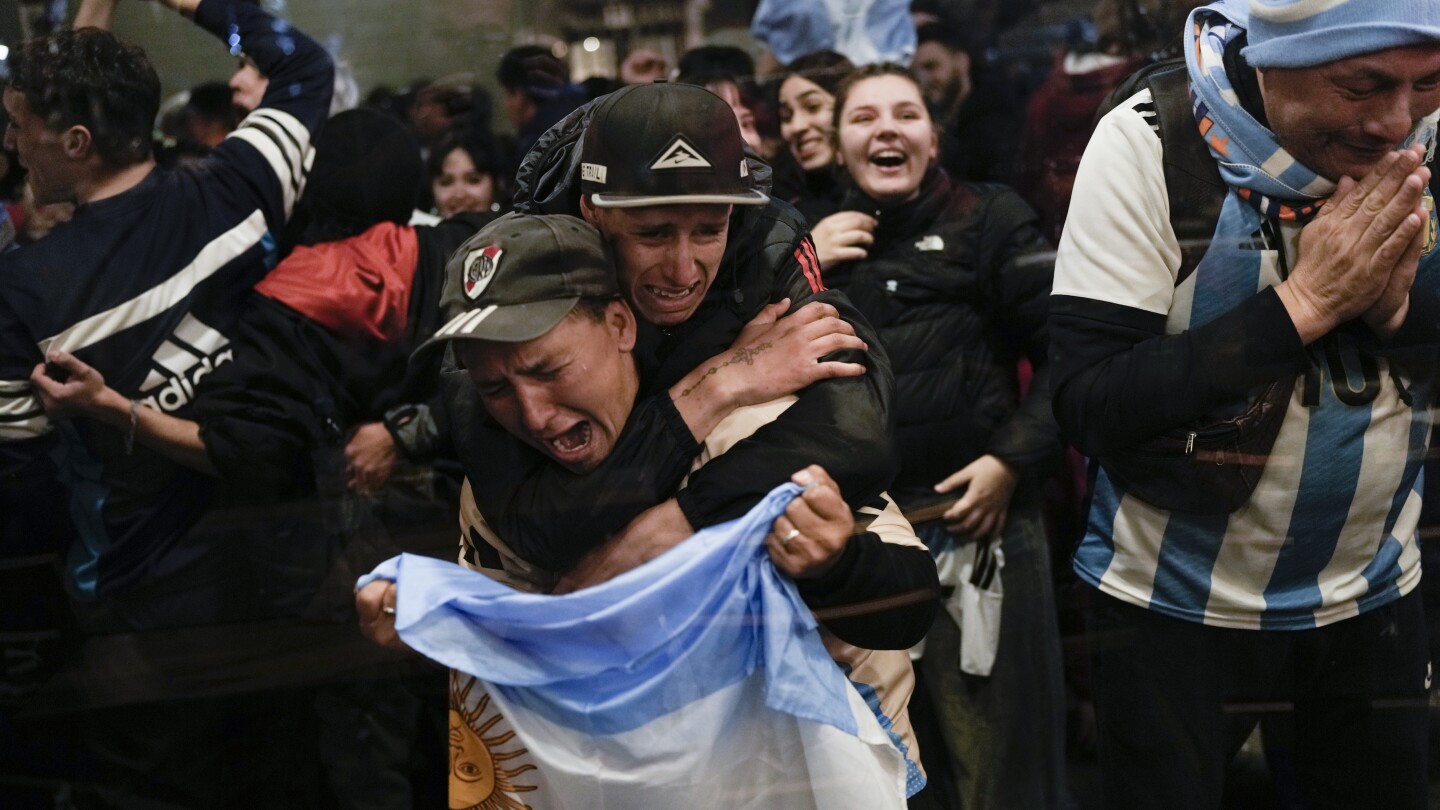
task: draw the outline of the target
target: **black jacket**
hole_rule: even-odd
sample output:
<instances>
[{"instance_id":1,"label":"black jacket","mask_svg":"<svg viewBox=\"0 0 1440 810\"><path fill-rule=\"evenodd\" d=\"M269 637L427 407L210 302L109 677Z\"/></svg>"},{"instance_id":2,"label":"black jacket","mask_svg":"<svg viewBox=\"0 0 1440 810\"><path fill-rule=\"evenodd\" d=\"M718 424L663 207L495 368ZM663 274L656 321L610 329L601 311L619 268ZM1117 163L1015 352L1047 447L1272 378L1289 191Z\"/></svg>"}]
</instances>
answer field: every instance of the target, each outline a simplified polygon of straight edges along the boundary
<instances>
[{"instance_id":1,"label":"black jacket","mask_svg":"<svg viewBox=\"0 0 1440 810\"><path fill-rule=\"evenodd\" d=\"M358 250L330 254L325 244L310 252L292 254L256 287L242 316L233 359L205 378L196 411L209 458L232 488L261 501L306 494L316 487L315 453L320 448L342 449L346 430L360 423L379 421L395 405L424 402L435 395L435 362L424 368L409 368L409 353L440 326L438 303L447 255L480 227L487 216L463 215L431 227L403 228L381 225L344 242ZM342 295L337 280L348 276L357 295ZM409 260L413 249L413 275L399 271L396 262ZM389 340L368 333L377 329L393 334ZM321 325L328 321L349 334Z\"/></svg>"},{"instance_id":2,"label":"black jacket","mask_svg":"<svg viewBox=\"0 0 1440 810\"><path fill-rule=\"evenodd\" d=\"M1011 189L993 184L952 183L941 169L929 172L917 198L883 209L853 190L844 207L878 215L875 240L866 259L839 264L826 273L826 282L845 292L875 328L890 357L896 376L896 443L902 469L890 492L905 510L936 500L932 486L979 456L992 453L1015 468L1026 482L1040 479L1060 453L1059 430L1050 411L1045 326L1054 260L1034 212ZM1037 368L1027 398L1019 404L1016 363L1023 354Z\"/></svg>"},{"instance_id":3,"label":"black jacket","mask_svg":"<svg viewBox=\"0 0 1440 810\"><path fill-rule=\"evenodd\" d=\"M776 201L766 206L735 206L724 256L710 291L695 314L679 327L663 331L642 322L636 353L642 376L642 391L613 454L596 469L583 475L571 473L508 434L486 415L463 371L450 367L443 372L455 441L480 510L519 555L546 570L565 571L644 510L674 496L692 526L699 530L740 516L794 472L814 462L834 476L852 507L870 503L890 484L895 468L889 434L892 380L888 359L871 329L842 293L814 289L797 257L812 249L804 222L789 205ZM784 415L694 473L683 490L679 487L700 448L675 409L666 389L689 371L728 348L741 329L764 305L789 297L796 309L814 299L834 304L872 349L860 359L870 370L864 377L833 379L807 388ZM515 203L518 211L579 216L579 142L594 104L581 108L547 132L527 156L517 177ZM933 564L923 551L852 542L846 552L845 600L863 601L938 587ZM752 156L751 173L759 184L768 185L770 168ZM899 554L899 566L870 556ZM907 610L931 613L923 603ZM865 646L852 635L845 640Z\"/></svg>"}]
</instances>

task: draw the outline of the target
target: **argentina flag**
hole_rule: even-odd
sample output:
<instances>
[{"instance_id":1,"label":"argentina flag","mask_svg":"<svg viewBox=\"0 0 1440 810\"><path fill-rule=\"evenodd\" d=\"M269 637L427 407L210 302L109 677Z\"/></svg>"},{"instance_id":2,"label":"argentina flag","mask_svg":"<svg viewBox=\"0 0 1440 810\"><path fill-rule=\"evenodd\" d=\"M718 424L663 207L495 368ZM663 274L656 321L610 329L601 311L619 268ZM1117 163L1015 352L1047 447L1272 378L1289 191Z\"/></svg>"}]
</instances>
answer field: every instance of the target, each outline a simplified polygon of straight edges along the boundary
<instances>
[{"instance_id":1,"label":"argentina flag","mask_svg":"<svg viewBox=\"0 0 1440 810\"><path fill-rule=\"evenodd\" d=\"M742 519L705 530L654 560L599 586L561 597L523 593L456 564L406 554L388 561L359 583L389 578L397 582L396 629L411 648L452 669L450 808L494 808L904 808L907 764L887 733L820 642L816 622L792 583L773 567L763 542L771 524L800 489L789 483L778 488Z\"/></svg>"}]
</instances>

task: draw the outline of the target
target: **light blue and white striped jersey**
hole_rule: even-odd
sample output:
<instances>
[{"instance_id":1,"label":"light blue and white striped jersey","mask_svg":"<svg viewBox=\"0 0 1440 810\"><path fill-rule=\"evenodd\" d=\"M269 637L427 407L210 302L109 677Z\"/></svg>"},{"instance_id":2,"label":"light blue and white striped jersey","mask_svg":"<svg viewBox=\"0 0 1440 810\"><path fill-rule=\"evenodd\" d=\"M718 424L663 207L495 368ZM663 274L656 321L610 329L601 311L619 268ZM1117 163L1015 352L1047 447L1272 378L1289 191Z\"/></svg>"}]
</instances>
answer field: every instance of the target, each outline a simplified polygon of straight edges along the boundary
<instances>
[{"instance_id":1,"label":"light blue and white striped jersey","mask_svg":"<svg viewBox=\"0 0 1440 810\"><path fill-rule=\"evenodd\" d=\"M1416 531L1421 508L1421 466L1431 427L1427 396L1403 397L1396 378L1411 392L1413 381L1377 357L1365 371L1352 340L1340 333L1311 347L1316 369L1299 380L1265 470L1248 504L1229 516L1166 512L1125 493L1101 469L1096 480L1086 533L1073 559L1078 575L1112 597L1177 618L1232 628L1303 629L1335 622L1393 600L1415 588L1421 575ZM1165 315L1167 334L1177 334L1211 320L1281 279L1283 257L1298 259L1300 225L1269 226L1255 210L1228 208L1223 216L1251 219L1222 223L1216 231L1254 234L1240 245L1213 244L1198 268L1177 286L1181 252L1170 224L1160 141L1146 117L1148 90L1115 110L1100 123L1083 160L1057 263L1054 292Z\"/></svg>"}]
</instances>

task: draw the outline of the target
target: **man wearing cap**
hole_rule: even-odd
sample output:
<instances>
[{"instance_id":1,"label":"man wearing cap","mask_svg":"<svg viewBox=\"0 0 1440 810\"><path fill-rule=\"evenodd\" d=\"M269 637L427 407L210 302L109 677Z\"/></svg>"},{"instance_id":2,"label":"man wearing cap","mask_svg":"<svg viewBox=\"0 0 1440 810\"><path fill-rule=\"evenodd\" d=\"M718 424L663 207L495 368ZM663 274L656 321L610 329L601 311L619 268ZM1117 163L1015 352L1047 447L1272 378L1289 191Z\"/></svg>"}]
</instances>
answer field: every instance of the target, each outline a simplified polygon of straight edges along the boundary
<instances>
[{"instance_id":1,"label":"man wearing cap","mask_svg":"<svg viewBox=\"0 0 1440 810\"><path fill-rule=\"evenodd\" d=\"M1103 118L1080 166L1071 213L1059 249L1052 305L1054 400L1060 426L1098 464L1087 531L1074 557L1075 570L1090 586L1089 621L1105 807L1219 807L1225 767L1264 711L1281 711L1294 721L1296 766L1301 789L1314 807L1426 807L1426 692L1430 679L1419 593L1420 467L1429 437L1440 301L1414 281L1432 272L1433 207L1424 200L1440 92L1440 3L1397 0L1231 0L1196 9L1186 31L1189 96L1144 90ZM1199 264L1183 264L1166 192L1187 143L1159 134L1173 103L1193 118L1201 171L1191 171L1218 210Z\"/></svg>"},{"instance_id":2,"label":"man wearing cap","mask_svg":"<svg viewBox=\"0 0 1440 810\"><path fill-rule=\"evenodd\" d=\"M610 259L596 229L573 216L514 214L489 224L466 245L484 264L459 311L420 351L451 344L470 385L476 389L488 419L570 472L585 473L603 463L614 447L642 388L635 360L637 322L620 291ZM929 555L888 495L852 513L822 468L811 466L792 474L810 487L778 519L766 543L776 567L795 580L805 602L815 609L889 599L887 608L825 620L822 638L850 677L877 694L874 707L908 759L912 789L923 785L906 709L914 678L905 648L922 638L933 616L938 577ZM461 499L462 562L516 588L539 593L554 589L559 576L518 556L501 530L478 509L467 488ZM705 427L706 442L693 467L713 462L737 442L796 403L790 392L779 388L772 401L747 403ZM393 619L382 608L394 605L393 584L370 583L357 595L357 610L368 635L383 643L394 639ZM863 345L853 334L822 324L821 353ZM710 418L681 397L677 409L690 422ZM583 443L555 440L582 432ZM856 532L856 518L866 524Z\"/></svg>"},{"instance_id":3,"label":"man wearing cap","mask_svg":"<svg viewBox=\"0 0 1440 810\"><path fill-rule=\"evenodd\" d=\"M462 375L449 373L453 427L479 505L522 557L550 571L572 571L580 560L646 511L644 530L597 551L577 585L616 573L703 528L738 516L796 470L815 462L831 473L850 502L869 503L888 483L894 469L888 441L889 365L871 331L842 294L824 290L807 230L792 209L767 197L768 166L746 155L733 113L723 100L698 87L654 84L629 86L580 109L550 130L529 154L517 178L519 211L579 215L599 228L615 261L619 287L639 319L636 354L641 370L641 396L607 460L580 476L469 415L480 408ZM776 395L768 368L796 378L786 391L805 389L787 413L682 483L706 435L702 423L681 416L687 408L722 414L742 400L767 401ZM778 354L810 351L811 344L765 335L768 327L790 334L807 324L833 321L838 315L869 349L853 363L780 363ZM475 276L476 261L458 255L451 275ZM775 306L787 301L794 314L774 322Z\"/></svg>"}]
</instances>

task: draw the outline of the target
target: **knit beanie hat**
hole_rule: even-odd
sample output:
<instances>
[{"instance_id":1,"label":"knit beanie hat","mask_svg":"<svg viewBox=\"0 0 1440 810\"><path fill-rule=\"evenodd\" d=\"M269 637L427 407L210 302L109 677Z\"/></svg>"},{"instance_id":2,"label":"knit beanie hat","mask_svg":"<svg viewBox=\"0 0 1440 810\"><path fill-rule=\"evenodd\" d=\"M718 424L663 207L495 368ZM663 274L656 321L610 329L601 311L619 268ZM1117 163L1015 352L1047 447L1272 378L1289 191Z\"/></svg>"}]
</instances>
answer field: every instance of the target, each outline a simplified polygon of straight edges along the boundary
<instances>
[{"instance_id":1,"label":"knit beanie hat","mask_svg":"<svg viewBox=\"0 0 1440 810\"><path fill-rule=\"evenodd\" d=\"M1241 53L1248 64L1258 68L1305 68L1396 47L1421 44L1440 44L1440 0L1228 0L1226 12L1248 4L1248 44Z\"/></svg>"}]
</instances>

